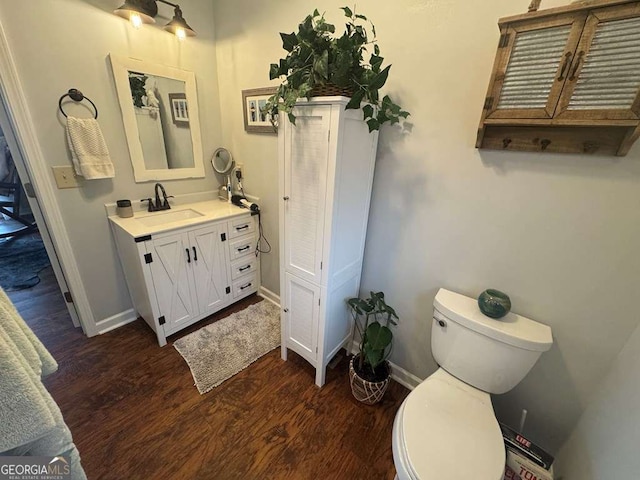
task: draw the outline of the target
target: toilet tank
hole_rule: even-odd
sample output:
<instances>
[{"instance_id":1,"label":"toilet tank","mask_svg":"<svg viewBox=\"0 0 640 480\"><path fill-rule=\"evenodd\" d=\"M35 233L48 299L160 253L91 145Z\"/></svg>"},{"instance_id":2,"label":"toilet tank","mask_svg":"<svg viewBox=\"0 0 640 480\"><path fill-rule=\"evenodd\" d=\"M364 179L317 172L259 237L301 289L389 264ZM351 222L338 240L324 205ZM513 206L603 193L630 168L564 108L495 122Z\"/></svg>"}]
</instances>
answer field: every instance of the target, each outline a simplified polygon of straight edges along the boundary
<instances>
[{"instance_id":1,"label":"toilet tank","mask_svg":"<svg viewBox=\"0 0 640 480\"><path fill-rule=\"evenodd\" d=\"M544 351L549 350L553 341L550 327L511 312L501 319L495 319L485 316L480 310L476 300L441 288L435 297L432 327L431 345L433 356L440 367L462 381L488 393L501 394L511 390L525 377Z\"/></svg>"}]
</instances>

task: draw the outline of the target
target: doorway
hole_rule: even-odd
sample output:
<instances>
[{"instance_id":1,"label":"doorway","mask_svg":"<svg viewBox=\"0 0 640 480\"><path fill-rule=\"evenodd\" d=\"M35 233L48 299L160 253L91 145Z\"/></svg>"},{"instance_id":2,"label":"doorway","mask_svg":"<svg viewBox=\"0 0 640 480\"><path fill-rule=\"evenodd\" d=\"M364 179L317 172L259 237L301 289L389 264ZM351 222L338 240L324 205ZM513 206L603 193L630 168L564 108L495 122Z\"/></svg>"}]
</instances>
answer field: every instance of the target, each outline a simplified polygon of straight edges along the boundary
<instances>
[{"instance_id":1,"label":"doorway","mask_svg":"<svg viewBox=\"0 0 640 480\"><path fill-rule=\"evenodd\" d=\"M0 97L0 284L25 320L32 328L36 327L38 331L46 331L54 335L58 327L80 327L78 316L73 303L66 301L71 299L65 278L39 204L33 192L22 152L19 147L6 110L4 98Z\"/></svg>"}]
</instances>

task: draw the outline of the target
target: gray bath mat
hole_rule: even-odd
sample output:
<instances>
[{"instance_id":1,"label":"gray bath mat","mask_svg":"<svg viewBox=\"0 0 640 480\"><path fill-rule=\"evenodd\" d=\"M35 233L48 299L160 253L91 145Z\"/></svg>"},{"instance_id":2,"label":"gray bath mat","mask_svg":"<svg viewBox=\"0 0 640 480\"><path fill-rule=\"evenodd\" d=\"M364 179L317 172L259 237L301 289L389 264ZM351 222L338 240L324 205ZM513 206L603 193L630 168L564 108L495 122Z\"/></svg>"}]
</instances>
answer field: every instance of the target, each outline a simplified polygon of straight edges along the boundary
<instances>
[{"instance_id":1,"label":"gray bath mat","mask_svg":"<svg viewBox=\"0 0 640 480\"><path fill-rule=\"evenodd\" d=\"M174 346L183 357L189 366L199 392L203 394L209 391L248 366L259 358L280 345L280 309L269 301L263 300L216 322L206 326L174 342Z\"/></svg>"}]
</instances>

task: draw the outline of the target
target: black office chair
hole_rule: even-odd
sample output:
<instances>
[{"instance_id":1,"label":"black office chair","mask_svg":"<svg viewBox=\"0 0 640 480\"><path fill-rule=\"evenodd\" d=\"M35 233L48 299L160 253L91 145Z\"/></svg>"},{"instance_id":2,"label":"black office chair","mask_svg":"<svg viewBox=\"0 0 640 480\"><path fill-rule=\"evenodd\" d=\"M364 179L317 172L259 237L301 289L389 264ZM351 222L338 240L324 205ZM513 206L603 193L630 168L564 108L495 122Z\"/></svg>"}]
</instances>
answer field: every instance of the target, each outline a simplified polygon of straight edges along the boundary
<instances>
[{"instance_id":1,"label":"black office chair","mask_svg":"<svg viewBox=\"0 0 640 480\"><path fill-rule=\"evenodd\" d=\"M0 222L0 238L10 237L33 232L37 230L36 223L22 216L20 211L22 196L22 188L20 180L12 158L7 145L0 144L0 161L4 161L3 170L7 172L4 178L0 178L0 213L11 219L7 221L6 228L2 228L4 222Z\"/></svg>"}]
</instances>

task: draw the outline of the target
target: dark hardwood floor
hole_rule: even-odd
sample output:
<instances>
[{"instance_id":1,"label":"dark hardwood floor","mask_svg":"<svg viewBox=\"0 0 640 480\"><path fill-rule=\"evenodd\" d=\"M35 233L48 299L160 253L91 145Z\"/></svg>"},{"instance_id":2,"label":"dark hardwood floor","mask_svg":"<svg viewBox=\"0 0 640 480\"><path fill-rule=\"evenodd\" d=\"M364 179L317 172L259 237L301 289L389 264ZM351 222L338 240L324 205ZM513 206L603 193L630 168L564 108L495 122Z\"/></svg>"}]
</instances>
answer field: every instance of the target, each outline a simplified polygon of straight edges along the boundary
<instances>
[{"instance_id":1,"label":"dark hardwood floor","mask_svg":"<svg viewBox=\"0 0 640 480\"><path fill-rule=\"evenodd\" d=\"M328 370L326 386L319 390L314 384L314 369L300 357L290 351L288 363L281 361L278 348L204 396L198 393L186 363L170 343L177 338L261 299L254 296L171 338L167 346L160 348L151 330L140 320L100 336L89 338L73 327L50 269L42 273L43 282L28 291L14 292L10 295L32 328L58 361L60 370L46 379L45 384L59 405L72 432L89 479L390 479L394 476L391 446L392 423L397 409L409 391L393 381L383 402L376 406L365 406L352 399L345 358L334 370Z\"/></svg>"}]
</instances>

